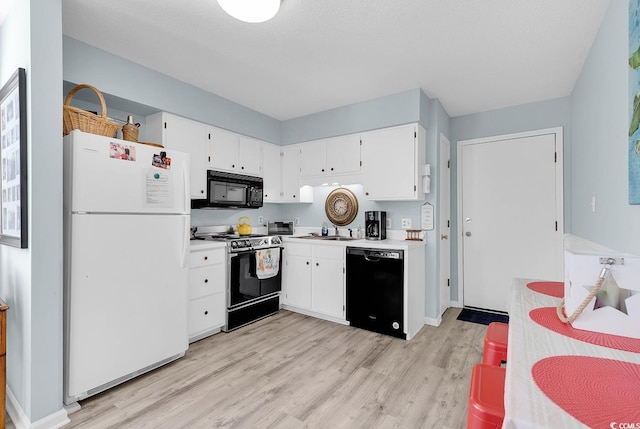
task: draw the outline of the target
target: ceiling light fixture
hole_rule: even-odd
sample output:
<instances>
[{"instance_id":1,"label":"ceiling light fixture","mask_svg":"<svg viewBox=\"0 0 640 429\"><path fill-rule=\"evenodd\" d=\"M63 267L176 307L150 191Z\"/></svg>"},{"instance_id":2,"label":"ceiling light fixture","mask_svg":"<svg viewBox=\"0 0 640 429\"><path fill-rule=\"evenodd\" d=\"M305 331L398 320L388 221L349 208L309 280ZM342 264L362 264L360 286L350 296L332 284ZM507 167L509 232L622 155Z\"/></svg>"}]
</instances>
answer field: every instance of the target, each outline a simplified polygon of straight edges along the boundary
<instances>
[{"instance_id":1,"label":"ceiling light fixture","mask_svg":"<svg viewBox=\"0 0 640 429\"><path fill-rule=\"evenodd\" d=\"M220 6L231 16L239 20L250 23L259 23L267 21L275 16L280 8L281 0L217 0Z\"/></svg>"}]
</instances>

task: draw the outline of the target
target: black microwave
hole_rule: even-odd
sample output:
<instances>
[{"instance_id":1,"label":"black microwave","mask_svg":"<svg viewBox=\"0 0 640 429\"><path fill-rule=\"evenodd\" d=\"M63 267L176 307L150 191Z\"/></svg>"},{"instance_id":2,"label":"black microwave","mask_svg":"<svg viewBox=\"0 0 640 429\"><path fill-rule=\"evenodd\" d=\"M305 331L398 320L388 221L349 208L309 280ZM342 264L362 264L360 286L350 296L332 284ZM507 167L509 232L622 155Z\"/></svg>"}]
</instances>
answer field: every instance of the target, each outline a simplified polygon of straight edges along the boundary
<instances>
[{"instance_id":1,"label":"black microwave","mask_svg":"<svg viewBox=\"0 0 640 429\"><path fill-rule=\"evenodd\" d=\"M259 177L211 170L207 171L207 196L205 200L192 200L192 208L258 208L263 206L263 179Z\"/></svg>"}]
</instances>

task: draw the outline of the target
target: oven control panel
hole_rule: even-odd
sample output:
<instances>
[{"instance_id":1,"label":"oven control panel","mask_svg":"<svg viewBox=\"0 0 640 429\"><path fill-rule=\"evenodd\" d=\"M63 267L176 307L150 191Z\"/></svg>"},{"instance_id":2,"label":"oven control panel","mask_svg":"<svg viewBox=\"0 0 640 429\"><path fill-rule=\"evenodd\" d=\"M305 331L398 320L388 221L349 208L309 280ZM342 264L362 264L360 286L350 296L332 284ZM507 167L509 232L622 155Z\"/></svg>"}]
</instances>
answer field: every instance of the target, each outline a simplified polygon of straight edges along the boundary
<instances>
[{"instance_id":1,"label":"oven control panel","mask_svg":"<svg viewBox=\"0 0 640 429\"><path fill-rule=\"evenodd\" d=\"M236 252L249 250L256 249L260 249L272 247L276 247L280 246L282 242L279 236L268 236L264 237L241 239L234 239L229 242L229 248L231 252Z\"/></svg>"}]
</instances>

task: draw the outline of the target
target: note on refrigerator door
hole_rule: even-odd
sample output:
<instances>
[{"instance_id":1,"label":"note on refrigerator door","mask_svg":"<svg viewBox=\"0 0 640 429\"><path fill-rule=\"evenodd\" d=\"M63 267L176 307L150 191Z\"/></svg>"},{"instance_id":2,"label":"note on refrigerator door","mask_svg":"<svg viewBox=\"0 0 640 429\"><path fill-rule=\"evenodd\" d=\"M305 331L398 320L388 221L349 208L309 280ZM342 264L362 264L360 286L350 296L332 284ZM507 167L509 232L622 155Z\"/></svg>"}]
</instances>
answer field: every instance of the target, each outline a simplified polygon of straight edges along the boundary
<instances>
[{"instance_id":1,"label":"note on refrigerator door","mask_svg":"<svg viewBox=\"0 0 640 429\"><path fill-rule=\"evenodd\" d=\"M148 207L170 207L172 200L172 185L170 173L156 168L150 168L144 172L143 183L144 196L143 197L144 205Z\"/></svg>"},{"instance_id":2,"label":"note on refrigerator door","mask_svg":"<svg viewBox=\"0 0 640 429\"><path fill-rule=\"evenodd\" d=\"M429 203L427 203L421 207L421 230L434 230L434 206Z\"/></svg>"}]
</instances>

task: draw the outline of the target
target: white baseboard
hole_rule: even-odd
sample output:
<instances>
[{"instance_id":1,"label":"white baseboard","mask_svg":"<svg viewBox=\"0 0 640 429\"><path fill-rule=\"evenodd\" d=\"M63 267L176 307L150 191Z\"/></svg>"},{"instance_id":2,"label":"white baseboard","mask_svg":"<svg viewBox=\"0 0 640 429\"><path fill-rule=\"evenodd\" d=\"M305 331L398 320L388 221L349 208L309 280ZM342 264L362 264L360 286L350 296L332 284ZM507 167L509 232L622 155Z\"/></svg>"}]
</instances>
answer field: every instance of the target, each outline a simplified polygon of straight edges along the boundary
<instances>
[{"instance_id":1,"label":"white baseboard","mask_svg":"<svg viewBox=\"0 0 640 429\"><path fill-rule=\"evenodd\" d=\"M12 422L16 429L57 429L64 426L70 422L66 411L63 407L58 411L47 416L35 422L31 422L24 412L20 405L7 385L6 393L7 399L7 412Z\"/></svg>"},{"instance_id":2,"label":"white baseboard","mask_svg":"<svg viewBox=\"0 0 640 429\"><path fill-rule=\"evenodd\" d=\"M424 322L425 320L425 324L432 326L438 327L441 323L442 322L442 318L441 316L437 318L425 317Z\"/></svg>"}]
</instances>

